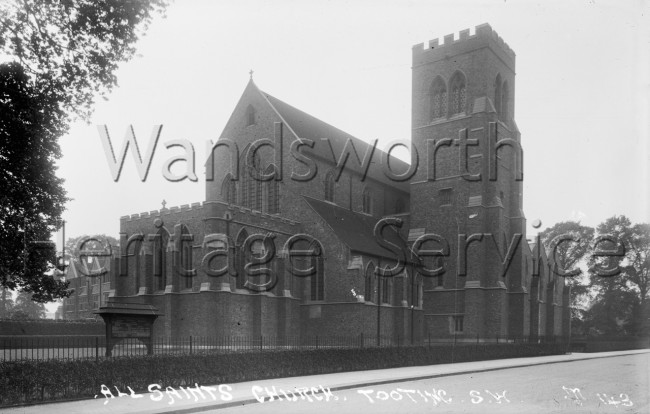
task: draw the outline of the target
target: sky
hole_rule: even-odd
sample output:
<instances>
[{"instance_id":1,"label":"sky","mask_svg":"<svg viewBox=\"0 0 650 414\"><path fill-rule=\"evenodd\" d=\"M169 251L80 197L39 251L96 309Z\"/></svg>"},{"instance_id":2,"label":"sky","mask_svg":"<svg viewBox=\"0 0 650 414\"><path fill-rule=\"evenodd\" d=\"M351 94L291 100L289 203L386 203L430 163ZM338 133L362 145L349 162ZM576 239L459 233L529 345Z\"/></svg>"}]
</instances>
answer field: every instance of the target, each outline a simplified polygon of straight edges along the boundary
<instances>
[{"instance_id":1,"label":"sky","mask_svg":"<svg viewBox=\"0 0 650 414\"><path fill-rule=\"evenodd\" d=\"M116 74L119 84L106 99L98 101L90 123L77 122L60 142L63 153L58 165L71 201L65 213L66 237L93 234L119 235L119 216L159 209L164 198L168 207L205 200L205 178L202 167L206 154L206 142L218 139L249 79L250 69L258 88L363 140L385 142L410 139L411 46L463 30L488 22L517 54L515 112L525 154L524 209L529 224L539 218L544 228L564 220L578 220L591 227L614 215L626 215L634 222L650 222L648 192L648 146L650 19L648 2L638 1L323 1L177 1L168 8L166 18L156 18L137 45L138 56L122 65ZM119 181L114 183L96 126L106 124L116 152L122 147L127 127L132 124L142 152L155 125L164 125L148 179L142 183L129 153ZM170 158L184 153L178 148L165 149L165 142L180 139L190 140L195 147L197 182L166 182L161 167ZM172 171L183 171L184 165L179 162Z\"/></svg>"}]
</instances>

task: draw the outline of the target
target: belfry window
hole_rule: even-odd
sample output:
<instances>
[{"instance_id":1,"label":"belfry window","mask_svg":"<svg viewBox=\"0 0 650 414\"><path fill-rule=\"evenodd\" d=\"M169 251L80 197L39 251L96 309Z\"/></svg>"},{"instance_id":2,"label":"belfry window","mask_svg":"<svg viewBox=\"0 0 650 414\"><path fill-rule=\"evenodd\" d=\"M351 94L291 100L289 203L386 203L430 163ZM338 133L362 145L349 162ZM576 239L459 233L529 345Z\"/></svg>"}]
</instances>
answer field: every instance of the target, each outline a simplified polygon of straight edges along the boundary
<instances>
[{"instance_id":1,"label":"belfry window","mask_svg":"<svg viewBox=\"0 0 650 414\"><path fill-rule=\"evenodd\" d=\"M494 87L495 87L494 99L494 103L495 109L499 117L501 116L502 109L501 109L502 87L502 82L500 74L498 74L496 78Z\"/></svg>"},{"instance_id":2,"label":"belfry window","mask_svg":"<svg viewBox=\"0 0 650 414\"><path fill-rule=\"evenodd\" d=\"M510 105L509 100L509 89L507 81L502 84L501 99L501 112L500 117L502 120L508 122L510 114L509 105Z\"/></svg>"},{"instance_id":3,"label":"belfry window","mask_svg":"<svg viewBox=\"0 0 650 414\"><path fill-rule=\"evenodd\" d=\"M446 116L447 90L445 84L441 77L437 76L431 87L430 92L430 96L431 118L432 120Z\"/></svg>"},{"instance_id":4,"label":"belfry window","mask_svg":"<svg viewBox=\"0 0 650 414\"><path fill-rule=\"evenodd\" d=\"M449 111L450 115L453 115L463 113L466 111L466 85L465 78L460 72L456 72L456 73L452 78L450 84L450 94Z\"/></svg>"}]
</instances>

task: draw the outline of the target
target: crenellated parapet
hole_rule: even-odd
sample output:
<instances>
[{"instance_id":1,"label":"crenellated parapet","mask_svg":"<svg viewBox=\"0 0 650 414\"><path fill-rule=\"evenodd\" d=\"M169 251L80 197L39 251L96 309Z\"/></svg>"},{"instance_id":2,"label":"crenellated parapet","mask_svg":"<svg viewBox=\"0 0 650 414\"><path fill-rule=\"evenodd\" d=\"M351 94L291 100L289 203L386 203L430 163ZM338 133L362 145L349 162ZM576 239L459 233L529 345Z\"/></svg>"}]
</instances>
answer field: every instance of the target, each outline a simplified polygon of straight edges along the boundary
<instances>
[{"instance_id":1,"label":"crenellated parapet","mask_svg":"<svg viewBox=\"0 0 650 414\"><path fill-rule=\"evenodd\" d=\"M203 207L204 202L196 202L191 204L186 204L179 206L175 206L158 210L153 210L148 212L144 212L136 214L121 216L120 219L121 222L128 221L134 221L142 219L150 220L149 219L167 214L174 214L182 212L195 212L200 211Z\"/></svg>"},{"instance_id":2,"label":"crenellated parapet","mask_svg":"<svg viewBox=\"0 0 650 414\"><path fill-rule=\"evenodd\" d=\"M413 46L413 65L415 66L432 62L442 59L446 59L458 54L467 53L485 47L490 47L514 72L516 56L514 52L492 28L489 24L485 23L475 27L475 33L470 36L470 30L466 29L459 32L458 36L452 33L440 38L430 40L427 44L421 43Z\"/></svg>"},{"instance_id":3,"label":"crenellated parapet","mask_svg":"<svg viewBox=\"0 0 650 414\"><path fill-rule=\"evenodd\" d=\"M160 209L121 217L121 231L128 233L153 231L155 219L160 218L166 226L178 224L186 224L191 229L212 232L222 232L226 222L230 222L237 226L247 227L251 232L260 231L269 231L276 229L283 233L292 234L300 231L301 226L299 222L285 218L278 214L272 214L218 201L206 201Z\"/></svg>"}]
</instances>

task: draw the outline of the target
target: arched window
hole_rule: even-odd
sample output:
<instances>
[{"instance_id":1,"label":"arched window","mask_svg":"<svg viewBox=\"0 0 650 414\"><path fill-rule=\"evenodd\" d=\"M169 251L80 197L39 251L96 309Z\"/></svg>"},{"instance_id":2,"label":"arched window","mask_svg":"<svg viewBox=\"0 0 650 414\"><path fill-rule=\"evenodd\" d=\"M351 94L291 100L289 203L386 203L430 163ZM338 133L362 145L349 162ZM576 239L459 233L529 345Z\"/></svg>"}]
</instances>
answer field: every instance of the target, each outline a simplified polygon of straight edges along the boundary
<instances>
[{"instance_id":1,"label":"arched window","mask_svg":"<svg viewBox=\"0 0 650 414\"><path fill-rule=\"evenodd\" d=\"M253 106L249 105L246 110L246 116L245 114L246 120L246 126L252 125L256 123L255 114L255 110Z\"/></svg>"},{"instance_id":2,"label":"arched window","mask_svg":"<svg viewBox=\"0 0 650 414\"><path fill-rule=\"evenodd\" d=\"M375 267L371 261L367 266L365 272L365 293L364 297L366 302L374 302L374 281L375 277L374 273Z\"/></svg>"},{"instance_id":3,"label":"arched window","mask_svg":"<svg viewBox=\"0 0 650 414\"><path fill-rule=\"evenodd\" d=\"M241 184L241 205L245 207L250 208L252 198L251 195L251 191L253 184L252 182L253 180L249 173L248 168L245 163L240 161L241 169L240 174ZM244 150L244 154L245 154L247 150ZM244 155L242 158L246 157Z\"/></svg>"},{"instance_id":4,"label":"arched window","mask_svg":"<svg viewBox=\"0 0 650 414\"><path fill-rule=\"evenodd\" d=\"M437 76L431 86L430 91L430 117L432 120L446 116L447 90L444 82L440 76Z\"/></svg>"},{"instance_id":5,"label":"arched window","mask_svg":"<svg viewBox=\"0 0 650 414\"><path fill-rule=\"evenodd\" d=\"M314 250L318 256L312 256L310 265L316 267L316 273L310 276L311 281L310 286L311 290L310 299L313 301L320 301L324 300L324 271L323 250L319 243L310 245L310 250Z\"/></svg>"},{"instance_id":6,"label":"arched window","mask_svg":"<svg viewBox=\"0 0 650 414\"><path fill-rule=\"evenodd\" d=\"M148 279L141 276L145 275L147 271L147 256L151 256L151 245L145 244L143 241L139 249L139 253L137 259L136 275L135 286L136 294L138 294L141 287L145 287L146 293L150 293L152 288L150 285L150 280L146 280Z\"/></svg>"},{"instance_id":7,"label":"arched window","mask_svg":"<svg viewBox=\"0 0 650 414\"><path fill-rule=\"evenodd\" d=\"M500 117L502 120L507 122L509 120L510 112L510 108L509 89L507 81L505 81L502 86L501 109L501 115Z\"/></svg>"},{"instance_id":8,"label":"arched window","mask_svg":"<svg viewBox=\"0 0 650 414\"><path fill-rule=\"evenodd\" d=\"M330 202L334 202L334 194L335 182L334 175L333 171L329 171L326 175L324 185L325 183L325 189L324 198L325 200Z\"/></svg>"},{"instance_id":9,"label":"arched window","mask_svg":"<svg viewBox=\"0 0 650 414\"><path fill-rule=\"evenodd\" d=\"M381 287L381 291L382 303L385 304L392 304L392 284L391 282L392 278L386 277L381 277L380 279Z\"/></svg>"},{"instance_id":10,"label":"arched window","mask_svg":"<svg viewBox=\"0 0 650 414\"><path fill-rule=\"evenodd\" d=\"M254 195L253 202L251 207L253 210L262 211L262 204L263 200L262 195L262 184L263 182L259 180L254 180Z\"/></svg>"},{"instance_id":11,"label":"arched window","mask_svg":"<svg viewBox=\"0 0 650 414\"><path fill-rule=\"evenodd\" d=\"M133 243L133 253L129 254L127 249L126 256L128 261L128 257L134 257L133 265L134 273L133 271L134 279L134 292L137 296L141 283L141 266L143 261L141 256L143 256L144 250L142 247L142 241L138 240Z\"/></svg>"},{"instance_id":12,"label":"arched window","mask_svg":"<svg viewBox=\"0 0 650 414\"><path fill-rule=\"evenodd\" d=\"M274 214L279 213L279 182L274 179L265 182L266 190L266 211L270 214ZM274 165L269 165L269 166L264 174L269 174L273 173L274 169Z\"/></svg>"},{"instance_id":13,"label":"arched window","mask_svg":"<svg viewBox=\"0 0 650 414\"><path fill-rule=\"evenodd\" d=\"M223 181L222 186L221 192L222 194L222 198L226 203L231 204L237 204L237 186L236 181L233 181L231 174L227 174Z\"/></svg>"},{"instance_id":14,"label":"arched window","mask_svg":"<svg viewBox=\"0 0 650 414\"><path fill-rule=\"evenodd\" d=\"M372 206L373 202L372 197L372 193L370 189L366 187L363 191L362 194L362 212L368 214L372 214Z\"/></svg>"},{"instance_id":15,"label":"arched window","mask_svg":"<svg viewBox=\"0 0 650 414\"><path fill-rule=\"evenodd\" d=\"M236 246L235 265L237 273L235 287L238 289L244 289L244 284L246 280L245 266L247 262L248 258L247 252L244 251L244 242L248 237L248 233L244 227L239 233L236 240Z\"/></svg>"},{"instance_id":16,"label":"arched window","mask_svg":"<svg viewBox=\"0 0 650 414\"><path fill-rule=\"evenodd\" d=\"M252 184L253 190L251 208L258 211L262 211L262 204L263 200L262 195L262 190L263 182L260 178L261 168L261 162L260 155L259 151L256 151L254 159L254 164L252 168Z\"/></svg>"},{"instance_id":17,"label":"arched window","mask_svg":"<svg viewBox=\"0 0 650 414\"><path fill-rule=\"evenodd\" d=\"M192 270L192 242L182 242L181 245L181 251L179 252L181 269L188 270ZM192 289L193 285L194 277L192 276L182 276L182 279L184 279L184 289ZM181 234L191 234L186 224L181 226L182 229Z\"/></svg>"},{"instance_id":18,"label":"arched window","mask_svg":"<svg viewBox=\"0 0 650 414\"><path fill-rule=\"evenodd\" d=\"M167 253L169 241L169 232L163 227L152 237L153 245L152 251L153 255L153 274L155 281L155 291L164 291L167 283Z\"/></svg>"},{"instance_id":19,"label":"arched window","mask_svg":"<svg viewBox=\"0 0 650 414\"><path fill-rule=\"evenodd\" d=\"M449 114L452 115L462 113L466 111L466 81L464 75L457 71L451 79L450 84L449 109Z\"/></svg>"},{"instance_id":20,"label":"arched window","mask_svg":"<svg viewBox=\"0 0 650 414\"><path fill-rule=\"evenodd\" d=\"M502 86L502 82L500 74L498 74L496 78L494 87L495 89L494 97L494 101L495 109L499 117L500 115L501 117L501 110Z\"/></svg>"},{"instance_id":21,"label":"arched window","mask_svg":"<svg viewBox=\"0 0 650 414\"><path fill-rule=\"evenodd\" d=\"M259 211L262 211L262 182L259 178L259 174L261 163L259 151L255 153L253 166L247 166L246 162L242 162L242 171L240 175L242 182L242 206ZM244 150L244 157L246 156L247 150Z\"/></svg>"}]
</instances>

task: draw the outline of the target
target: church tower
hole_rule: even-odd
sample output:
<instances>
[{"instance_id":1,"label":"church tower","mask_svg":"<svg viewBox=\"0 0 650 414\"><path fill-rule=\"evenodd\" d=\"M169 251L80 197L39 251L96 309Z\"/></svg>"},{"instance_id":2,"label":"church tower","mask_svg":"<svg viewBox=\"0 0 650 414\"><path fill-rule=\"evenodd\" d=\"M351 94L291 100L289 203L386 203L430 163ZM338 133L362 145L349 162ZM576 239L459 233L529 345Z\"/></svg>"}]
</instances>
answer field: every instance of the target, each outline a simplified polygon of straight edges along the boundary
<instances>
[{"instance_id":1,"label":"church tower","mask_svg":"<svg viewBox=\"0 0 650 414\"><path fill-rule=\"evenodd\" d=\"M413 159L419 166L411 182L411 226L409 239L412 243L420 234L435 232L449 241L450 255L441 261L429 260L427 267L432 269L443 263L446 271L442 276L425 278L424 289L425 330L432 336L452 336L458 339L512 335L528 335L527 298L528 271L524 254L526 245L525 220L522 210L523 155L520 145L520 135L514 120L515 54L488 24L477 26L473 35L467 30L462 30L457 38L452 34L413 47L412 86L412 129ZM510 243L519 243L505 275L501 272ZM421 248L435 249L434 241ZM420 160L415 160L416 150Z\"/></svg>"}]
</instances>

